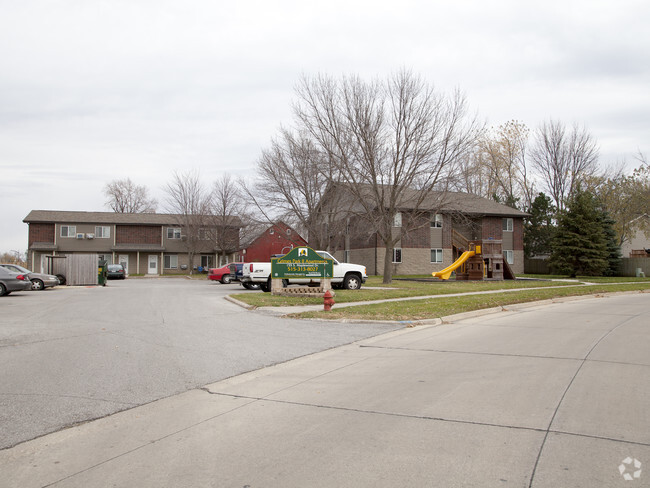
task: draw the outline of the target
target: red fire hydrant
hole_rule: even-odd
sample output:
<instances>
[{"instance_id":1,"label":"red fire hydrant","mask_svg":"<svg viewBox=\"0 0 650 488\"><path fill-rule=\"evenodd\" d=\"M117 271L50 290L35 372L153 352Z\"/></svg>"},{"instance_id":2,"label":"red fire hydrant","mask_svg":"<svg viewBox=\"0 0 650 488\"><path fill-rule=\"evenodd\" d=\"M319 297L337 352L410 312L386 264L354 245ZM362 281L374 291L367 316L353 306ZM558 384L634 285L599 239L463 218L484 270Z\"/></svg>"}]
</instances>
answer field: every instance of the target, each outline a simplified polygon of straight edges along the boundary
<instances>
[{"instance_id":1,"label":"red fire hydrant","mask_svg":"<svg viewBox=\"0 0 650 488\"><path fill-rule=\"evenodd\" d=\"M324 294L324 311L330 311L332 307L335 303L332 292L330 290L326 290Z\"/></svg>"}]
</instances>

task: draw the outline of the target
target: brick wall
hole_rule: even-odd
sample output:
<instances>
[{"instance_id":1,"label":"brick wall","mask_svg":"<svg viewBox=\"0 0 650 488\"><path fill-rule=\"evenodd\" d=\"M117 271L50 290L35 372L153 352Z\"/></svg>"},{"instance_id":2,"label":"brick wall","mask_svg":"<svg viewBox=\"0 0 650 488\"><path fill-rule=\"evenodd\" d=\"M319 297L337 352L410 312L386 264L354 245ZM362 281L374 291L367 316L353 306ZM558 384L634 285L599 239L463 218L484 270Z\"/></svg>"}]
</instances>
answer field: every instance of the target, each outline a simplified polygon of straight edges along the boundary
<instances>
[{"instance_id":1,"label":"brick wall","mask_svg":"<svg viewBox=\"0 0 650 488\"><path fill-rule=\"evenodd\" d=\"M503 219L499 217L484 217L482 221L482 239L487 239L502 240L503 236Z\"/></svg>"},{"instance_id":2,"label":"brick wall","mask_svg":"<svg viewBox=\"0 0 650 488\"><path fill-rule=\"evenodd\" d=\"M33 243L37 242L50 243L54 244L55 240L55 224L51 223L29 223L28 247L31 247Z\"/></svg>"},{"instance_id":3,"label":"brick wall","mask_svg":"<svg viewBox=\"0 0 650 488\"><path fill-rule=\"evenodd\" d=\"M513 224L513 250L523 250L524 245L523 238L523 219L519 218L515 218Z\"/></svg>"},{"instance_id":4,"label":"brick wall","mask_svg":"<svg viewBox=\"0 0 650 488\"><path fill-rule=\"evenodd\" d=\"M118 225L116 228L116 244L161 244L161 226L134 226Z\"/></svg>"},{"instance_id":5,"label":"brick wall","mask_svg":"<svg viewBox=\"0 0 650 488\"><path fill-rule=\"evenodd\" d=\"M401 244L403 248L431 249L431 236L430 217L428 213L424 214L420 213L415 216L405 217L403 219L407 226L402 229Z\"/></svg>"}]
</instances>

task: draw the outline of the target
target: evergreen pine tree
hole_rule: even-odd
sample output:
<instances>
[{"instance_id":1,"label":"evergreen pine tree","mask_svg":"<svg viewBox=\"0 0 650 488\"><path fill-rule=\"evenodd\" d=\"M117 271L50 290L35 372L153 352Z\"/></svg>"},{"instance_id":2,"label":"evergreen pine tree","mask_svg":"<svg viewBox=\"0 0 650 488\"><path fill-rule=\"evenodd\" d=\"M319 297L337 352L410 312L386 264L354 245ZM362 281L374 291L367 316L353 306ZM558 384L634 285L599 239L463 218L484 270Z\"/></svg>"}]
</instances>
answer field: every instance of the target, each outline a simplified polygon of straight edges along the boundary
<instances>
[{"instance_id":1,"label":"evergreen pine tree","mask_svg":"<svg viewBox=\"0 0 650 488\"><path fill-rule=\"evenodd\" d=\"M592 276L601 275L608 269L608 258L607 240L602 221L602 214L593 195L578 189L568 203L566 210L559 215L558 226L552 242L552 253L550 261L551 266L556 272L569 274L572 278L579 274Z\"/></svg>"},{"instance_id":2,"label":"evergreen pine tree","mask_svg":"<svg viewBox=\"0 0 650 488\"><path fill-rule=\"evenodd\" d=\"M551 254L551 244L555 229L553 221L556 210L551 202L551 198L547 196L543 193L539 193L527 211L531 215L524 221L524 251L525 257L529 258L535 256L543 256Z\"/></svg>"},{"instance_id":3,"label":"evergreen pine tree","mask_svg":"<svg viewBox=\"0 0 650 488\"><path fill-rule=\"evenodd\" d=\"M600 209L600 221L605 234L607 254L606 258L608 265L607 269L602 273L606 276L615 276L619 274L620 270L622 256L620 247L618 243L619 241L616 231L614 227L616 222L605 209Z\"/></svg>"}]
</instances>

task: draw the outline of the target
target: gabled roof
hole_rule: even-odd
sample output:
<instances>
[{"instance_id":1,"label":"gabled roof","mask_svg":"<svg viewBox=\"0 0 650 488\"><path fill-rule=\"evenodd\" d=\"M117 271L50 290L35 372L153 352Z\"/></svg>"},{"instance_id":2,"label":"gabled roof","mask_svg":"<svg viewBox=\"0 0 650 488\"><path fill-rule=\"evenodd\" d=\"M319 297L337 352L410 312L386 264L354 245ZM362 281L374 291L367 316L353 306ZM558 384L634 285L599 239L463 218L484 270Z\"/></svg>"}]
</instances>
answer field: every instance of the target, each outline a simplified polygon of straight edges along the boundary
<instances>
[{"instance_id":1,"label":"gabled roof","mask_svg":"<svg viewBox=\"0 0 650 488\"><path fill-rule=\"evenodd\" d=\"M453 212L477 215L507 217L527 217L529 214L506 205L498 203L493 200L471 194L458 192L445 192L441 193L433 194L429 200L424 202L424 208L431 204L431 199L440 206L440 213Z\"/></svg>"},{"instance_id":2,"label":"gabled roof","mask_svg":"<svg viewBox=\"0 0 650 488\"><path fill-rule=\"evenodd\" d=\"M397 205L397 209L407 211L416 208L421 211L433 211L441 213L458 213L477 216L520 217L525 217L529 214L506 205L498 203L490 199L471 194L460 192L443 191L432 192L425 197L419 205L417 203L420 198L418 190L404 190L401 201ZM374 200L373 189L371 185L363 185L360 193L368 195L367 200ZM348 193L349 206L359 209L361 205ZM379 188L387 193L391 190L389 184Z\"/></svg>"},{"instance_id":3,"label":"gabled roof","mask_svg":"<svg viewBox=\"0 0 650 488\"><path fill-rule=\"evenodd\" d=\"M294 241L300 241L307 242L297 231L283 221L277 221L267 227L262 231L247 244L239 246L243 249L251 247L266 236L272 228L273 229L280 228L285 233L285 237L289 240ZM291 237L287 236L285 230L291 230Z\"/></svg>"},{"instance_id":4,"label":"gabled roof","mask_svg":"<svg viewBox=\"0 0 650 488\"><path fill-rule=\"evenodd\" d=\"M55 223L78 224L110 224L133 225L177 225L182 216L173 214L143 213L90 212L76 211L38 210L32 210L22 221L26 223ZM241 227L242 223L240 218L235 216L231 216L233 227ZM210 219L219 219L219 217L205 216L207 222L209 223Z\"/></svg>"}]
</instances>

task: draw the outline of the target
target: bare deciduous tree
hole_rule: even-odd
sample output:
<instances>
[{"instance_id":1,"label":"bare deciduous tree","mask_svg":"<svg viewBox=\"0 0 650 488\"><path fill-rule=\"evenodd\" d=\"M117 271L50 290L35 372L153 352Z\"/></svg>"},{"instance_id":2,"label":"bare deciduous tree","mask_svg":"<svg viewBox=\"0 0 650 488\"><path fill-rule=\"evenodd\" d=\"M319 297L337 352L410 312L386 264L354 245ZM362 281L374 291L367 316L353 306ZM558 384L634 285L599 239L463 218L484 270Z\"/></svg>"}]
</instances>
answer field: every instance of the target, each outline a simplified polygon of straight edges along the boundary
<instances>
[{"instance_id":1,"label":"bare deciduous tree","mask_svg":"<svg viewBox=\"0 0 650 488\"><path fill-rule=\"evenodd\" d=\"M295 106L295 114L302 128L307 131L332 166L333 193L346 192L359 211L357 215L368 223L385 247L384 284L392 281L392 261L394 245L414 226L423 226L422 212L430 213L433 209L428 205L433 191L446 191L455 173L457 162L464 157L475 142L479 129L476 119L468 119L465 97L457 91L450 98L437 92L419 77L407 71L403 71L384 81L365 82L356 77L345 77L338 81L327 77L303 78L297 89L299 100ZM409 207L408 218L402 220L402 226L394 233L395 217L404 206Z\"/></svg>"},{"instance_id":2,"label":"bare deciduous tree","mask_svg":"<svg viewBox=\"0 0 650 488\"><path fill-rule=\"evenodd\" d=\"M204 229L209 226L208 216L211 210L211 200L210 195L200 178L200 174L196 170L183 173L174 172L171 182L165 186L166 196L165 208L167 212L176 216L178 225L181 229L184 246L188 254L190 273L192 273L195 254L202 252L212 252L212 246L206 248L207 243L212 242L205 235Z\"/></svg>"},{"instance_id":3,"label":"bare deciduous tree","mask_svg":"<svg viewBox=\"0 0 650 488\"><path fill-rule=\"evenodd\" d=\"M249 200L254 203L258 214L269 224L280 220L290 225L307 238L309 245L317 249L333 250L330 236L339 234L346 224L341 215L336 215L338 206L335 198L331 199L327 208L321 208L320 203L330 181L334 178L331 172L332 168L327 157L307 134L294 134L286 129L281 129L278 137L272 141L270 148L264 150L257 166L257 181L252 185L244 186Z\"/></svg>"},{"instance_id":4,"label":"bare deciduous tree","mask_svg":"<svg viewBox=\"0 0 650 488\"><path fill-rule=\"evenodd\" d=\"M225 173L213 183L211 199L209 234L220 257L220 265L224 262L227 255L240 250L240 238L247 238L245 234L251 230L244 197L239 190L237 182L227 173Z\"/></svg>"},{"instance_id":5,"label":"bare deciduous tree","mask_svg":"<svg viewBox=\"0 0 650 488\"><path fill-rule=\"evenodd\" d=\"M529 178L526 162L526 156L528 129L523 123L516 121L510 121L496 128L491 129L483 134L479 141L477 155L477 164L480 168L479 177L484 178L485 182L483 187L488 193L480 196L491 198L514 207L519 205L527 209L532 202L533 188Z\"/></svg>"},{"instance_id":6,"label":"bare deciduous tree","mask_svg":"<svg viewBox=\"0 0 650 488\"><path fill-rule=\"evenodd\" d=\"M148 190L145 186L140 186L133 183L129 178L114 180L108 183L104 189L104 194L108 199L105 204L117 213L155 213L157 205L157 201L149 197Z\"/></svg>"},{"instance_id":7,"label":"bare deciduous tree","mask_svg":"<svg viewBox=\"0 0 650 488\"><path fill-rule=\"evenodd\" d=\"M575 125L570 132L561 122L551 121L542 124L536 134L536 140L531 153L533 165L542 179L543 188L553 199L558 211L563 211L566 202L582 182L594 174L598 168L598 150L597 143L585 128Z\"/></svg>"}]
</instances>

